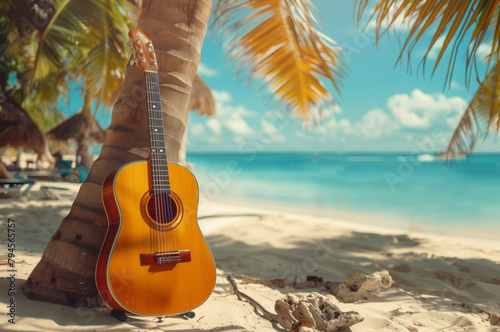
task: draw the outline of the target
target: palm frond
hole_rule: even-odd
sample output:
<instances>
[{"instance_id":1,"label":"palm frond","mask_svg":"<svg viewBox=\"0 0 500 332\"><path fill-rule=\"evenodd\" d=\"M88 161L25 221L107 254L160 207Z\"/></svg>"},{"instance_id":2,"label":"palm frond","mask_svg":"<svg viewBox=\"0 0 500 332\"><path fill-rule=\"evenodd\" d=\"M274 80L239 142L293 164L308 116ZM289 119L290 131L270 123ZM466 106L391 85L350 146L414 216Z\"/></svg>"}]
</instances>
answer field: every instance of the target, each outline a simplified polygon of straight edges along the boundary
<instances>
[{"instance_id":1,"label":"palm frond","mask_svg":"<svg viewBox=\"0 0 500 332\"><path fill-rule=\"evenodd\" d=\"M432 33L432 37L423 60L425 70L425 62L429 53L441 36L444 40L433 68L433 74L447 50L451 50L446 79L451 85L451 79L453 72L455 61L463 42L467 43L467 66L469 84L476 65L476 55L479 48L485 46L488 39L492 42L489 48L488 67L495 66L500 53L500 26L498 22L500 0L466 0L460 1L438 0L378 0L370 19L375 19L376 25L376 36L377 40L395 23L398 18L403 18L409 25L409 32L398 60L400 62L405 51L409 56L426 31ZM355 6L358 10L358 22L362 17L370 0L356 0Z\"/></svg>"},{"instance_id":2,"label":"palm frond","mask_svg":"<svg viewBox=\"0 0 500 332\"><path fill-rule=\"evenodd\" d=\"M82 67L78 72L86 77L88 87L90 94L97 97L97 105L102 105L111 106L115 102L124 78L124 70L127 64L128 59L124 50L124 46L128 39L128 31L131 20L130 16L126 15L122 9L128 4L128 0L114 1L114 5L107 1L103 2L104 9L95 15L96 24L99 28L94 30L95 39L82 39L82 43L87 42L86 47L88 51L82 62Z\"/></svg>"},{"instance_id":3,"label":"palm frond","mask_svg":"<svg viewBox=\"0 0 500 332\"><path fill-rule=\"evenodd\" d=\"M486 137L491 130L499 131L500 127L500 112L499 108L500 84L500 79L497 68L489 72L485 80L480 86L476 92L464 113L455 130L446 151L446 155L449 156L471 152L481 134Z\"/></svg>"},{"instance_id":4,"label":"palm frond","mask_svg":"<svg viewBox=\"0 0 500 332\"><path fill-rule=\"evenodd\" d=\"M211 27L216 27L216 33L228 40L227 53L230 61L237 61L236 69L238 73L247 75L250 79L257 78L262 79L278 101L284 104L307 122L319 116L323 105L333 102L333 97L321 80L328 79L337 91L345 66L340 56L340 50L333 41L318 31L315 26L316 19L313 13L314 9L308 0L220 0L215 11L215 19Z\"/></svg>"},{"instance_id":5,"label":"palm frond","mask_svg":"<svg viewBox=\"0 0 500 332\"><path fill-rule=\"evenodd\" d=\"M128 7L130 3L125 0L116 0L112 2L104 0L64 0L60 4L55 14L40 37L39 42L32 69L28 74L31 75L31 89L36 90L41 90L41 86L45 84L47 79L62 71L85 76L91 86L90 91L98 98L98 104L111 105L116 98L116 92L121 85L123 75L120 74L127 62L122 49L125 42L131 20Z\"/></svg>"}]
</instances>

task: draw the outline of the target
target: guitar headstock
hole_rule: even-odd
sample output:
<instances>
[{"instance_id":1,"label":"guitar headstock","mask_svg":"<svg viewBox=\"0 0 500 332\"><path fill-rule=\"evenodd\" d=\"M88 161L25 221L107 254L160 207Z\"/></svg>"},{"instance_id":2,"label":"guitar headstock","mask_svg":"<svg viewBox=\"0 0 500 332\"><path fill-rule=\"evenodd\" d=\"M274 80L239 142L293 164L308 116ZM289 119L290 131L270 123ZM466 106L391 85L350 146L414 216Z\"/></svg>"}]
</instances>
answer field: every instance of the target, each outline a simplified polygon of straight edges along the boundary
<instances>
[{"instance_id":1,"label":"guitar headstock","mask_svg":"<svg viewBox=\"0 0 500 332\"><path fill-rule=\"evenodd\" d=\"M131 55L130 64L132 65L136 64L143 70L153 71L157 72L157 64L156 55L150 37L150 35L139 28L129 31L129 35L131 48Z\"/></svg>"}]
</instances>

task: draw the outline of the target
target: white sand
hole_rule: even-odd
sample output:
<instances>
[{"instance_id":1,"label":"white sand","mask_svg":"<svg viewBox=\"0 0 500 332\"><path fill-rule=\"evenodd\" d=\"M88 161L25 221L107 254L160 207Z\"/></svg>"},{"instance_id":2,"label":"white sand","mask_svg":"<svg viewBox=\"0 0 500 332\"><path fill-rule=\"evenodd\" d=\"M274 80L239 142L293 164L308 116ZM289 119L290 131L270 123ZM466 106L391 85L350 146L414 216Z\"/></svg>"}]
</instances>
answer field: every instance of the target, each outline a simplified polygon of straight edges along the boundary
<instances>
[{"instance_id":1,"label":"white sand","mask_svg":"<svg viewBox=\"0 0 500 332\"><path fill-rule=\"evenodd\" d=\"M492 326L488 321L488 316L453 305L460 303L473 304L487 311L500 314L500 241L416 233L312 216L282 213L204 202L200 205L199 222L216 258L218 276L216 288L209 300L195 311L196 317L192 319L170 318L159 323L149 318L130 318L124 323L119 322L105 311L69 307L27 300L20 290L22 285L40 258L46 244L68 211L79 187L74 184L56 184L71 190L59 192L62 200L44 200L38 183L26 198L0 200L0 262L6 262L7 217L14 218L16 225L16 324L9 324L7 312L9 280L2 278L9 275L8 266L0 265L0 330L41 331L79 330L84 331L196 331L200 330L223 331L277 331L276 327L258 315L249 304L238 300L232 295L225 277L231 273L266 279L298 276L300 281L307 275L315 275L331 281L344 281L346 275L356 270L367 274L387 268L396 283L366 302L345 304L327 294L343 311L355 310L365 317L365 321L352 327L351 331L500 331L500 326ZM302 296L308 292L289 289L273 289L265 286L240 284L239 288L263 304L269 311L273 311L274 301L289 292Z\"/></svg>"}]
</instances>

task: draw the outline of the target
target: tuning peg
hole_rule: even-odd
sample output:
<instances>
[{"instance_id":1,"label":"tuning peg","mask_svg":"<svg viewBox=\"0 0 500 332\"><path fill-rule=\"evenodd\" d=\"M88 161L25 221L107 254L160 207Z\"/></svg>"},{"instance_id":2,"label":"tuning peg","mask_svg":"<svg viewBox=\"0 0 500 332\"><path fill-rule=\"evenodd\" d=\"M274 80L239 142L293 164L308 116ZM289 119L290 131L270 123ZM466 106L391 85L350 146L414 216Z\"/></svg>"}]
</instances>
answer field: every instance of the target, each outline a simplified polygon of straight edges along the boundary
<instances>
[{"instance_id":1,"label":"tuning peg","mask_svg":"<svg viewBox=\"0 0 500 332\"><path fill-rule=\"evenodd\" d=\"M152 42L150 41L149 40L146 44L147 47L151 47L152 46Z\"/></svg>"},{"instance_id":2,"label":"tuning peg","mask_svg":"<svg viewBox=\"0 0 500 332\"><path fill-rule=\"evenodd\" d=\"M152 60L151 62L151 66L155 66L157 63L157 61L156 60Z\"/></svg>"}]
</instances>

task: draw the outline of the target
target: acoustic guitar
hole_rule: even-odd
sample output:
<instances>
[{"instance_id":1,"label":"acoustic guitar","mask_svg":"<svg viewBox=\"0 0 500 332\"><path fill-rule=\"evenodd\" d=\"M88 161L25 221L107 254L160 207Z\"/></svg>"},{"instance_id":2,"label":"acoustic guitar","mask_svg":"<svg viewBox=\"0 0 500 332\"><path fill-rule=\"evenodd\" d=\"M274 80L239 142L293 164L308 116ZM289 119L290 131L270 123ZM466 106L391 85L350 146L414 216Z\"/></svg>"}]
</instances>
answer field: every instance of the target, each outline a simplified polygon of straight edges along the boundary
<instances>
[{"instance_id":1,"label":"acoustic guitar","mask_svg":"<svg viewBox=\"0 0 500 332\"><path fill-rule=\"evenodd\" d=\"M102 197L108 220L108 230L96 265L96 284L101 297L112 307L123 312L141 315L163 316L182 314L199 306L205 302L214 288L216 276L214 260L209 247L200 231L197 219L198 199L199 194L197 182L193 174L184 166L167 161L157 68L156 56L148 34L138 28L129 32L133 51L131 62L136 62L144 72L150 143L150 155L148 160L132 162L109 174L104 181Z\"/></svg>"}]
</instances>

